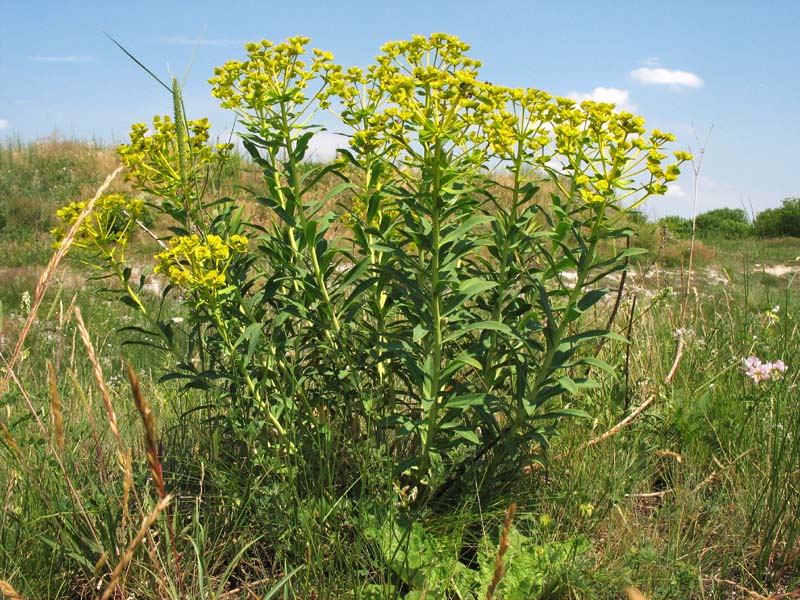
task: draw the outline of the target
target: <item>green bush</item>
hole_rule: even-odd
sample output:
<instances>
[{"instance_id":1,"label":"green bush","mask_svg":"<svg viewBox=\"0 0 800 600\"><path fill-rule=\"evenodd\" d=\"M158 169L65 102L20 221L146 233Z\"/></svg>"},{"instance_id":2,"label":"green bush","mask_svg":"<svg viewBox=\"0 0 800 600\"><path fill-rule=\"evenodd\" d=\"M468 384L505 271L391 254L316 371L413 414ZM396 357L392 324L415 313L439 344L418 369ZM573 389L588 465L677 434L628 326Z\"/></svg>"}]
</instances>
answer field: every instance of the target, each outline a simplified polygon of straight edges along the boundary
<instances>
[{"instance_id":1,"label":"green bush","mask_svg":"<svg viewBox=\"0 0 800 600\"><path fill-rule=\"evenodd\" d=\"M692 229L692 224L691 220L678 216L673 215L664 217L659 220L659 225L666 226L668 230L673 236L684 239L687 239L691 237Z\"/></svg>"},{"instance_id":2,"label":"green bush","mask_svg":"<svg viewBox=\"0 0 800 600\"><path fill-rule=\"evenodd\" d=\"M800 237L800 198L793 197L784 199L781 207L773 209L768 209L761 212L757 215L754 221L754 225L755 233L761 237Z\"/></svg>"},{"instance_id":3,"label":"green bush","mask_svg":"<svg viewBox=\"0 0 800 600\"><path fill-rule=\"evenodd\" d=\"M711 238L736 239L744 238L752 235L753 228L748 219L746 212L742 209L722 208L699 214L696 221L697 236L704 239Z\"/></svg>"}]
</instances>

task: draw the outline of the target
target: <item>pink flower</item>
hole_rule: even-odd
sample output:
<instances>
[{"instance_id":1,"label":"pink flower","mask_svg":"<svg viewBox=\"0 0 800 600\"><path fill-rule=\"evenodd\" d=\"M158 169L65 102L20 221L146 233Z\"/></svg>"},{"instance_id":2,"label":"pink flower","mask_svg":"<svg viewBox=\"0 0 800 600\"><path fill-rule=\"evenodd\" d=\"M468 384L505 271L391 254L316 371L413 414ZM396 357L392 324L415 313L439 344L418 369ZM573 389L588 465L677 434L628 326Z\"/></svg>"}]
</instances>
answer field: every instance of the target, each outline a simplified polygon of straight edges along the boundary
<instances>
[{"instance_id":1,"label":"pink flower","mask_svg":"<svg viewBox=\"0 0 800 600\"><path fill-rule=\"evenodd\" d=\"M773 363L770 363L770 375L776 379L780 379L787 370L785 363L781 360L778 360Z\"/></svg>"},{"instance_id":2,"label":"pink flower","mask_svg":"<svg viewBox=\"0 0 800 600\"><path fill-rule=\"evenodd\" d=\"M768 362L764 363L757 357L751 356L743 360L743 365L746 376L750 378L757 384L763 381L771 379L781 379L788 368L782 360L778 360L774 362Z\"/></svg>"}]
</instances>

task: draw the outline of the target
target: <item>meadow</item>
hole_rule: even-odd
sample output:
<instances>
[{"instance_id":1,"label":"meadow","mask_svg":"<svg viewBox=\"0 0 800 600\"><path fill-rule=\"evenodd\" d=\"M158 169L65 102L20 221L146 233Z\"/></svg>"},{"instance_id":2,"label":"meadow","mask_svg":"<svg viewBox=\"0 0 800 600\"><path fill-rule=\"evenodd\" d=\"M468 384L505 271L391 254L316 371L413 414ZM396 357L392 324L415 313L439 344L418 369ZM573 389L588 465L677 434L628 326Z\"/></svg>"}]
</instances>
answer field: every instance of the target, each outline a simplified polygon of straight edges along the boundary
<instances>
[{"instance_id":1,"label":"meadow","mask_svg":"<svg viewBox=\"0 0 800 600\"><path fill-rule=\"evenodd\" d=\"M57 138L0 145L0 595L9 598L332 598L683 599L800 597L800 470L796 274L800 267L800 239L697 240L689 269L691 244L617 206L643 163L647 177L627 201L667 202L658 196L672 172L660 150L672 137L643 131L642 124L601 104L577 108L542 95L485 88L459 41L443 36L386 48L385 73L339 71L322 52L299 64L306 41L248 47L250 62L225 65L212 81L215 96L240 116L245 130L241 149L209 144L207 122L187 120L176 82L172 117L133 127L130 142L119 148ZM338 105L354 141L338 162L319 164L307 161L309 98ZM393 61L418 62L433 54L438 59L415 76L422 94L407 93ZM285 77L255 105L248 86L277 67ZM553 153L568 158L572 177L547 175ZM508 162L506 169L486 172L487 157ZM507 115L530 115L519 127Z\"/></svg>"}]
</instances>

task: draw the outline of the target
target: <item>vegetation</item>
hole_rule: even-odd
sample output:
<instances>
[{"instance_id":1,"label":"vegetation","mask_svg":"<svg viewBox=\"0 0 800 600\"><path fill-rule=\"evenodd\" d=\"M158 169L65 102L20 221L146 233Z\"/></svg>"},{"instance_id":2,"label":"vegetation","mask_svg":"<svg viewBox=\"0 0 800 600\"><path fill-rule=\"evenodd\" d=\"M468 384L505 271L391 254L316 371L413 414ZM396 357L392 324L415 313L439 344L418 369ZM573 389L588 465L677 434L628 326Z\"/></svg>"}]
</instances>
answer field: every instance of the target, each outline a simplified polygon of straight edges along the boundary
<instances>
[{"instance_id":1,"label":"vegetation","mask_svg":"<svg viewBox=\"0 0 800 600\"><path fill-rule=\"evenodd\" d=\"M696 221L697 235L703 239L726 240L741 239L756 235L762 238L800 237L800 199L788 198L783 201L781 208L767 209L757 214L751 223L746 212L742 209L725 208L712 210L698 215ZM690 239L692 230L692 220L677 216L668 216L659 220L659 225L667 228L671 234L682 239Z\"/></svg>"},{"instance_id":2,"label":"vegetation","mask_svg":"<svg viewBox=\"0 0 800 600\"><path fill-rule=\"evenodd\" d=\"M21 176L55 149L45 144L4 148L5 219L18 225L1 233L0 350L2 357L0 589L7 597L300 598L610 598L632 585L652 598L719 598L781 594L800 585L799 405L795 402L797 313L791 265L772 275L764 267L800 255L797 241L764 246L753 239L694 257L700 263L687 291L685 272L664 267L675 242L653 235L634 208L677 175L677 165L663 165L669 134L645 131L642 120L603 104L574 102L483 83L464 43L447 35L389 44L370 70L341 69L326 52L306 53L306 39L250 44L247 61L227 63L212 78L213 94L240 117L245 160L228 145L209 145L207 120L188 120L174 81L174 114L134 128L119 153L127 175L93 194L111 161L101 148L82 156L80 144L62 143L75 172L93 171L38 219L20 221ZM339 160L319 166L306 161L316 111L329 108L340 115L352 141ZM52 229L58 246L37 287L45 231ZM707 218L709 231L736 221L735 211ZM74 261L58 265L68 250Z\"/></svg>"},{"instance_id":3,"label":"vegetation","mask_svg":"<svg viewBox=\"0 0 800 600\"><path fill-rule=\"evenodd\" d=\"M800 198L786 198L783 202L781 207L773 209L768 209L759 213L753 223L754 229L756 234L762 237L772 238L777 237L800 237Z\"/></svg>"},{"instance_id":4,"label":"vegetation","mask_svg":"<svg viewBox=\"0 0 800 600\"><path fill-rule=\"evenodd\" d=\"M745 211L741 209L722 208L709 211L698 215L696 221L696 225L699 235L707 238L711 237L727 239L738 239L752 235L752 226Z\"/></svg>"}]
</instances>

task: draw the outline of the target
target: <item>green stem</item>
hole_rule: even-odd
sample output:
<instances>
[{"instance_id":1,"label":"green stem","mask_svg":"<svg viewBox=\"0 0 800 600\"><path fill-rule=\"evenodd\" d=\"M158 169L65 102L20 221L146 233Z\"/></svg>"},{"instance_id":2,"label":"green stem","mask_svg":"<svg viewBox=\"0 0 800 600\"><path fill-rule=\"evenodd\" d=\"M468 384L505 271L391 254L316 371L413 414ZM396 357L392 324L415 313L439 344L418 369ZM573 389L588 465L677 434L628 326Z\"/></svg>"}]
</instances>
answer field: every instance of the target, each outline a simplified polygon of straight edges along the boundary
<instances>
[{"instance_id":1,"label":"green stem","mask_svg":"<svg viewBox=\"0 0 800 600\"><path fill-rule=\"evenodd\" d=\"M289 164L289 177L293 190L294 202L297 208L297 213L304 232L308 221L302 199L302 185L298 170L298 165L295 157L290 125L285 105L281 102L281 117ZM321 294L330 314L331 324L337 334L340 330L340 324L327 287L324 274L320 267L315 245L312 240L305 240L311 260L315 278ZM293 238L293 233L290 229L290 238ZM325 335L331 340L329 332Z\"/></svg>"},{"instance_id":2,"label":"green stem","mask_svg":"<svg viewBox=\"0 0 800 600\"><path fill-rule=\"evenodd\" d=\"M441 216L440 198L441 160L441 148L438 141L434 149L433 166L433 181L430 195L431 205L431 237L432 235L430 268L431 300L429 306L432 316L433 331L429 351L432 355L432 367L430 387L430 397L426 400L431 403L427 419L427 429L422 454L422 473L426 472L430 465L429 455L431 450L431 444L436 438L438 432L439 390L441 370L442 350L442 333L441 308L442 292L439 287Z\"/></svg>"},{"instance_id":3,"label":"green stem","mask_svg":"<svg viewBox=\"0 0 800 600\"><path fill-rule=\"evenodd\" d=\"M217 328L224 343L231 356L231 359L247 387L256 405L265 409L268 417L282 438L285 434L285 430L271 410L268 402L262 401L260 391L252 379L246 367L238 358L238 353L230 338L224 322L220 317L217 307L212 302L211 312L214 323Z\"/></svg>"},{"instance_id":4,"label":"green stem","mask_svg":"<svg viewBox=\"0 0 800 600\"><path fill-rule=\"evenodd\" d=\"M514 161L514 181L510 211L506 216L508 220L501 247L497 280L499 291L492 314L492 321L500 321L511 282L507 280L508 270L508 262L512 237L517 233L516 224L520 192L521 188L523 151L523 141L519 140L517 147L517 151ZM493 330L490 335L490 344L485 363L484 370L488 375L485 387L489 390L493 389L496 382L496 376L500 369L493 366L497 355L497 331Z\"/></svg>"}]
</instances>

